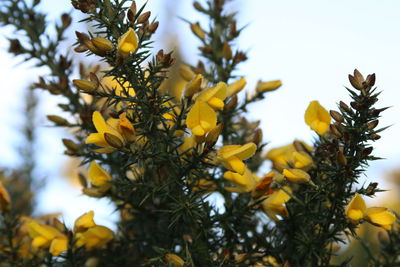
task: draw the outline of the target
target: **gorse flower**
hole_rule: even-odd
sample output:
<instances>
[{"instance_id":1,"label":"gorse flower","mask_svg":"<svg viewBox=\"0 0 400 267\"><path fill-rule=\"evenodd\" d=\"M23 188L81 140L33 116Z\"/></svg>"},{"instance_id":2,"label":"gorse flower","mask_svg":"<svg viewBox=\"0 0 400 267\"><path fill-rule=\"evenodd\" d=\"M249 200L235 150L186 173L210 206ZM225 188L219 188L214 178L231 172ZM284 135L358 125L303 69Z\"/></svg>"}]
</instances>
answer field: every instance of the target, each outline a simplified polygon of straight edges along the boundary
<instances>
[{"instance_id":1,"label":"gorse flower","mask_svg":"<svg viewBox=\"0 0 400 267\"><path fill-rule=\"evenodd\" d=\"M303 183L310 182L310 177L308 173L300 169L284 169L283 172L284 177L290 182L295 183Z\"/></svg>"},{"instance_id":2,"label":"gorse flower","mask_svg":"<svg viewBox=\"0 0 400 267\"><path fill-rule=\"evenodd\" d=\"M362 197L357 193L356 193L346 208L345 214L350 220L354 224L359 224L361 220L365 219L367 221L372 224L383 228L389 230L392 228L392 224L396 221L396 217L393 213L389 212L387 208L381 207L375 207L367 208L365 203Z\"/></svg>"},{"instance_id":3,"label":"gorse flower","mask_svg":"<svg viewBox=\"0 0 400 267\"><path fill-rule=\"evenodd\" d=\"M305 169L311 165L312 161L306 152L311 152L313 150L310 146L303 142L299 141L295 141L301 146L301 148L308 151L297 151L297 149L293 143L283 146L271 149L266 155L266 158L272 161L273 167L279 171L283 171L283 169L288 168L292 165L297 168ZM303 165L303 167L297 167ZM311 164L310 161L311 160Z\"/></svg>"},{"instance_id":4,"label":"gorse flower","mask_svg":"<svg viewBox=\"0 0 400 267\"><path fill-rule=\"evenodd\" d=\"M11 201L10 195L9 194L7 190L4 186L2 182L0 180L0 207L1 211L5 211L10 209Z\"/></svg>"},{"instance_id":5,"label":"gorse flower","mask_svg":"<svg viewBox=\"0 0 400 267\"><path fill-rule=\"evenodd\" d=\"M165 255L165 260L166 260L168 264L172 265L174 267L183 267L185 263L183 259L180 257L178 255L169 253Z\"/></svg>"},{"instance_id":6,"label":"gorse flower","mask_svg":"<svg viewBox=\"0 0 400 267\"><path fill-rule=\"evenodd\" d=\"M300 169L308 169L313 163L312 157L306 152L302 151L298 152L299 151L296 151L292 153L293 159L294 167Z\"/></svg>"},{"instance_id":7,"label":"gorse flower","mask_svg":"<svg viewBox=\"0 0 400 267\"><path fill-rule=\"evenodd\" d=\"M204 89L197 98L196 100L205 102L210 106L216 110L222 110L224 107L224 99L226 98L227 94L227 86L225 83L221 82L216 85L215 86Z\"/></svg>"},{"instance_id":8,"label":"gorse flower","mask_svg":"<svg viewBox=\"0 0 400 267\"><path fill-rule=\"evenodd\" d=\"M316 131L319 135L323 135L329 130L329 126L331 121L331 117L328 111L321 106L318 101L312 101L309 105L305 113L305 121L307 125L309 125L312 130Z\"/></svg>"},{"instance_id":9,"label":"gorse flower","mask_svg":"<svg viewBox=\"0 0 400 267\"><path fill-rule=\"evenodd\" d=\"M232 97L232 96L237 94L241 91L243 90L246 85L247 82L245 78L243 77L228 85L227 90L226 98L227 96L227 98Z\"/></svg>"},{"instance_id":10,"label":"gorse flower","mask_svg":"<svg viewBox=\"0 0 400 267\"><path fill-rule=\"evenodd\" d=\"M93 218L94 218L94 211L90 211L90 212L84 214L75 220L74 227L74 231L77 232L82 232L87 230L87 229L92 227L96 225Z\"/></svg>"},{"instance_id":11,"label":"gorse flower","mask_svg":"<svg viewBox=\"0 0 400 267\"><path fill-rule=\"evenodd\" d=\"M83 232L80 232L76 234L77 241L76 244L77 247L81 247L84 246L87 250L98 249L104 248L114 237L114 233L108 228L104 226L96 225Z\"/></svg>"},{"instance_id":12,"label":"gorse flower","mask_svg":"<svg viewBox=\"0 0 400 267\"><path fill-rule=\"evenodd\" d=\"M201 137L203 136L216 126L217 120L217 116L215 111L206 103L202 101L197 100L188 113L186 123L188 128L191 129L193 135Z\"/></svg>"},{"instance_id":13,"label":"gorse flower","mask_svg":"<svg viewBox=\"0 0 400 267\"><path fill-rule=\"evenodd\" d=\"M250 192L256 187L257 183L260 179L247 168L245 168L243 175L240 174L236 172L229 171L225 172L223 177L231 182L237 186L235 187L225 187L224 189L231 192L241 193Z\"/></svg>"},{"instance_id":14,"label":"gorse flower","mask_svg":"<svg viewBox=\"0 0 400 267\"><path fill-rule=\"evenodd\" d=\"M124 58L127 58L137 50L138 46L138 38L135 32L132 28L129 28L127 32L121 36L119 40L118 41L118 51L120 55Z\"/></svg>"},{"instance_id":15,"label":"gorse flower","mask_svg":"<svg viewBox=\"0 0 400 267\"><path fill-rule=\"evenodd\" d=\"M279 220L277 216L278 215L282 217L287 217L288 215L288 211L284 204L288 202L291 198L290 193L291 195L292 191L289 187L286 186L282 188L284 189L279 189L275 191L271 194L262 202L262 206L264 211L272 220L277 221Z\"/></svg>"},{"instance_id":16,"label":"gorse flower","mask_svg":"<svg viewBox=\"0 0 400 267\"><path fill-rule=\"evenodd\" d=\"M248 143L244 145L231 145L223 146L218 152L217 158L225 167L230 170L238 173L241 175L243 175L245 171L245 165L243 160L247 159L254 155L258 147L253 143Z\"/></svg>"},{"instance_id":17,"label":"gorse flower","mask_svg":"<svg viewBox=\"0 0 400 267\"><path fill-rule=\"evenodd\" d=\"M111 185L111 183L110 183L112 179L109 173L100 166L94 161L92 161L89 167L88 172L88 179L90 183L93 186L90 188L83 188L83 193L94 197L101 197L110 189Z\"/></svg>"},{"instance_id":18,"label":"gorse flower","mask_svg":"<svg viewBox=\"0 0 400 267\"><path fill-rule=\"evenodd\" d=\"M128 142L133 142L135 139L135 132L134 128L132 124L127 117L126 113L122 113L119 119L109 118L106 122L102 115L97 111L95 111L92 117L93 123L98 133L93 133L88 136L86 140L86 144L92 143L103 148L93 150L98 153L109 153L121 148Z\"/></svg>"},{"instance_id":19,"label":"gorse flower","mask_svg":"<svg viewBox=\"0 0 400 267\"><path fill-rule=\"evenodd\" d=\"M111 118L106 122L100 112L94 111L92 117L93 123L98 133L93 133L88 136L86 140L86 144L92 143L98 146L103 147L94 151L101 153L109 153L118 149L113 145L115 144L110 144L111 138L117 142L123 144L124 140L121 134L117 131L113 125L115 125L115 119Z\"/></svg>"},{"instance_id":20,"label":"gorse flower","mask_svg":"<svg viewBox=\"0 0 400 267\"><path fill-rule=\"evenodd\" d=\"M68 240L66 236L60 232L55 228L51 226L38 223L34 220L30 221L27 226L28 228L28 232L30 236L33 240L32 241L32 246L36 248L49 248L49 251L52 255L57 256L61 253L67 250L68 246Z\"/></svg>"},{"instance_id":21,"label":"gorse flower","mask_svg":"<svg viewBox=\"0 0 400 267\"><path fill-rule=\"evenodd\" d=\"M256 92L259 93L263 93L273 91L277 89L282 86L282 82L279 80L275 80L273 81L264 82L260 81L258 82L256 88Z\"/></svg>"},{"instance_id":22,"label":"gorse flower","mask_svg":"<svg viewBox=\"0 0 400 267\"><path fill-rule=\"evenodd\" d=\"M78 218L75 222L74 227L76 243L76 247L80 247L84 246L88 250L103 248L109 242L113 239L114 233L108 228L104 226L96 225L93 219L94 215L93 211L84 214Z\"/></svg>"}]
</instances>

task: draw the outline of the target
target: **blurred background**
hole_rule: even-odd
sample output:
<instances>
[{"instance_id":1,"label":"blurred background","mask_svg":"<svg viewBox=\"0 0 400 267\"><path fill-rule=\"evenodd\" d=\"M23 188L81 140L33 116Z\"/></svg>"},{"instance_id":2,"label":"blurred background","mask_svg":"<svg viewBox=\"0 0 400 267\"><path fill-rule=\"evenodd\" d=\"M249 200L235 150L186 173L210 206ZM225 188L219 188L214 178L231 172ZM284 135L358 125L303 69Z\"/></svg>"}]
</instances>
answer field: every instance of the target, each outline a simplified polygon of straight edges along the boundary
<instances>
[{"instance_id":1,"label":"blurred background","mask_svg":"<svg viewBox=\"0 0 400 267\"><path fill-rule=\"evenodd\" d=\"M377 85L383 92L380 98L380 107L391 106L383 115L379 126L391 126L376 143L375 155L386 159L372 162L364 181L378 181L381 187L391 191L373 200L374 206L381 202L393 204L391 208L399 210L395 181L400 182L400 175L394 174L400 166L400 147L397 139L400 135L400 90L399 86L400 58L400 35L398 30L400 26L400 2L396 0L279 0L233 0L228 7L238 12L238 26L246 26L237 45L248 53L248 61L242 64L236 75L245 76L248 82L246 90L253 91L258 80L282 80L283 86L277 91L268 95L265 100L252 106L248 115L248 119L261 121L265 141L269 142L269 148L287 144L297 138L311 143L315 135L304 122L303 114L310 101L317 100L327 109L335 109L339 100L348 101L345 86L350 85L346 76L356 68L364 74L377 73ZM97 223L112 227L117 217L106 199L97 200L82 195L76 181L76 173L69 171L79 164L65 156L61 138L68 138L69 134L61 129L52 127L45 115L61 113L57 105L61 99L42 92L35 92L39 99L37 114L34 123L36 127L36 140L33 151L37 164L33 172L40 186L37 198L36 214L61 212L67 225L72 225L75 218L89 210L95 210ZM14 57L7 53L8 45L7 37L18 38L11 28L1 28L0 33L0 83L0 167L18 167L22 161L19 151L27 146L20 131L25 125L24 103L29 85L37 80L38 74L46 74L46 70L34 68L32 63L23 63L23 58ZM199 59L197 48L199 42L191 33L188 25L181 18L197 21L206 26L207 21L195 12L189 0L148 0L148 8L161 23L155 36L156 40L154 50L174 50L176 55L180 55L182 61L195 65ZM64 12L71 12L75 22L82 18L73 12L68 0L60 1L42 0L41 8L49 14L48 21L53 23ZM65 49L74 54L71 46L75 38L73 30L83 30L82 25L74 24L69 30L71 39L64 42ZM79 55L78 60L95 63L96 58L84 58ZM136 1L140 6L145 1Z\"/></svg>"}]
</instances>

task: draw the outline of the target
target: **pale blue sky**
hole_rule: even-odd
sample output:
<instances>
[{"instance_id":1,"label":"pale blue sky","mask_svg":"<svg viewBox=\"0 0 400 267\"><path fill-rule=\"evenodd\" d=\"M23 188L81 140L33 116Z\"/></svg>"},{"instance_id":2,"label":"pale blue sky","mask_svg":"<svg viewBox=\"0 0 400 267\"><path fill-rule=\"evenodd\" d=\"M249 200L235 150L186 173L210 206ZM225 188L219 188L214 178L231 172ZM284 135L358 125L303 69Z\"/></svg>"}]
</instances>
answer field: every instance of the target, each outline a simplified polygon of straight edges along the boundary
<instances>
[{"instance_id":1,"label":"pale blue sky","mask_svg":"<svg viewBox=\"0 0 400 267\"><path fill-rule=\"evenodd\" d=\"M237 75L244 75L248 81L247 89L252 90L258 79L270 80L281 79L284 85L281 89L267 96L263 102L255 105L251 108L249 118L261 120L265 140L270 142L271 147L291 142L296 137L310 142L314 135L304 123L303 114L310 100L317 100L328 109L333 109L339 100L348 100L344 86L348 86L347 75L355 68L366 74L373 72L377 73L377 86L384 91L380 98L381 106L394 106L383 114L380 126L393 125L377 143L376 154L389 159L373 163L368 175L375 180L383 177L389 168L400 167L400 153L397 139L400 135L400 105L398 101L400 94L399 76L400 72L400 0L282 0L278 1L264 0L237 0L232 2L231 9L239 11L239 25L249 24L241 36L239 43L240 48L249 51L249 61L242 65ZM59 138L67 135L61 131L47 126L51 124L45 120L43 115L39 123L41 125L38 150L41 168L37 178L46 178L49 182L42 196L43 201L39 208L44 211L54 211L59 210L65 213L67 223L72 223L73 219L89 209L95 209L100 221L107 224L109 210L103 210L101 204L80 195L78 191L69 191L67 183L58 177L58 171L66 158L62 156L63 148ZM16 164L18 158L12 149L21 141L16 134L15 127L19 125L22 92L24 87L36 78L38 71L28 70L29 63L13 68L20 60L5 54L7 43L1 38L0 47L0 59L2 63L0 78L2 80L0 112L1 125L0 154L2 165ZM169 8L184 18L205 22L193 10L190 0L149 0L149 7L158 17L160 24L158 36L167 32L178 39L185 60L193 64L198 60L196 48L199 44L183 21L175 17L167 17L164 8ZM61 12L71 10L68 0L62 1L43 0L43 9L51 11L51 19L58 17ZM59 111L56 106L58 99L51 96L43 96L41 111L45 114L55 114ZM10 36L10 31L2 29L0 35ZM156 42L155 49L162 48L162 44Z\"/></svg>"}]
</instances>

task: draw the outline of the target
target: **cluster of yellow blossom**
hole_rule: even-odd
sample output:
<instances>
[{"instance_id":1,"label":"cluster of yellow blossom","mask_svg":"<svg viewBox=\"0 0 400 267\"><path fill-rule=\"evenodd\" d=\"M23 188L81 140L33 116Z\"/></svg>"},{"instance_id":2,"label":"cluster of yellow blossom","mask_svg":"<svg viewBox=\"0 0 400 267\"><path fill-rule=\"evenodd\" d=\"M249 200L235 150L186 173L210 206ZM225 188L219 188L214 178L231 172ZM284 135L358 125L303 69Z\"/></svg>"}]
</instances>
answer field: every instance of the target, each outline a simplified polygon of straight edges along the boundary
<instances>
[{"instance_id":1,"label":"cluster of yellow blossom","mask_svg":"<svg viewBox=\"0 0 400 267\"><path fill-rule=\"evenodd\" d=\"M365 220L373 225L381 227L387 230L391 230L392 224L396 221L396 217L393 213L389 212L387 208L381 207L373 207L367 208L365 202L361 196L357 193L356 193L346 208L346 215L352 223L357 225Z\"/></svg>"},{"instance_id":2,"label":"cluster of yellow blossom","mask_svg":"<svg viewBox=\"0 0 400 267\"><path fill-rule=\"evenodd\" d=\"M67 250L72 240L68 240L69 232L61 222L56 219L54 221L54 225L45 224L35 219L25 218L25 226L29 235L32 240L31 246L34 253L38 249L48 249L51 254L55 256L59 256L63 252ZM73 240L76 247L84 247L88 250L104 248L106 244L112 240L115 234L108 228L104 226L96 225L93 219L94 215L93 211L84 214L75 221Z\"/></svg>"},{"instance_id":3,"label":"cluster of yellow blossom","mask_svg":"<svg viewBox=\"0 0 400 267\"><path fill-rule=\"evenodd\" d=\"M100 112L96 111L93 113L92 120L94 125L98 133L93 133L88 136L86 140L87 145L88 144L92 143L102 148L100 148L95 150L95 152L102 153L109 153L117 150L123 148L127 144L132 143L136 139L134 127L130 121L127 117L126 113L122 113L119 117L119 119L109 118L106 122Z\"/></svg>"}]
</instances>

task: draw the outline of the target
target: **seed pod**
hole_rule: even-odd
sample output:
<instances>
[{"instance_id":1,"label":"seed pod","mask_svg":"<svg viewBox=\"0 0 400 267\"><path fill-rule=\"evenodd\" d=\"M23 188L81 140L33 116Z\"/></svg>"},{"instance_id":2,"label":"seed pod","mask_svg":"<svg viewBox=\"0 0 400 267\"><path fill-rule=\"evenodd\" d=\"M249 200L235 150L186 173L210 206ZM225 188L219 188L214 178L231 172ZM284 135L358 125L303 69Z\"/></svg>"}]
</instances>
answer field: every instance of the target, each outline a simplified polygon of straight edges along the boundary
<instances>
[{"instance_id":1,"label":"seed pod","mask_svg":"<svg viewBox=\"0 0 400 267\"><path fill-rule=\"evenodd\" d=\"M347 164L347 160L342 151L338 151L336 154L337 159L338 163L342 166L346 166Z\"/></svg>"}]
</instances>

